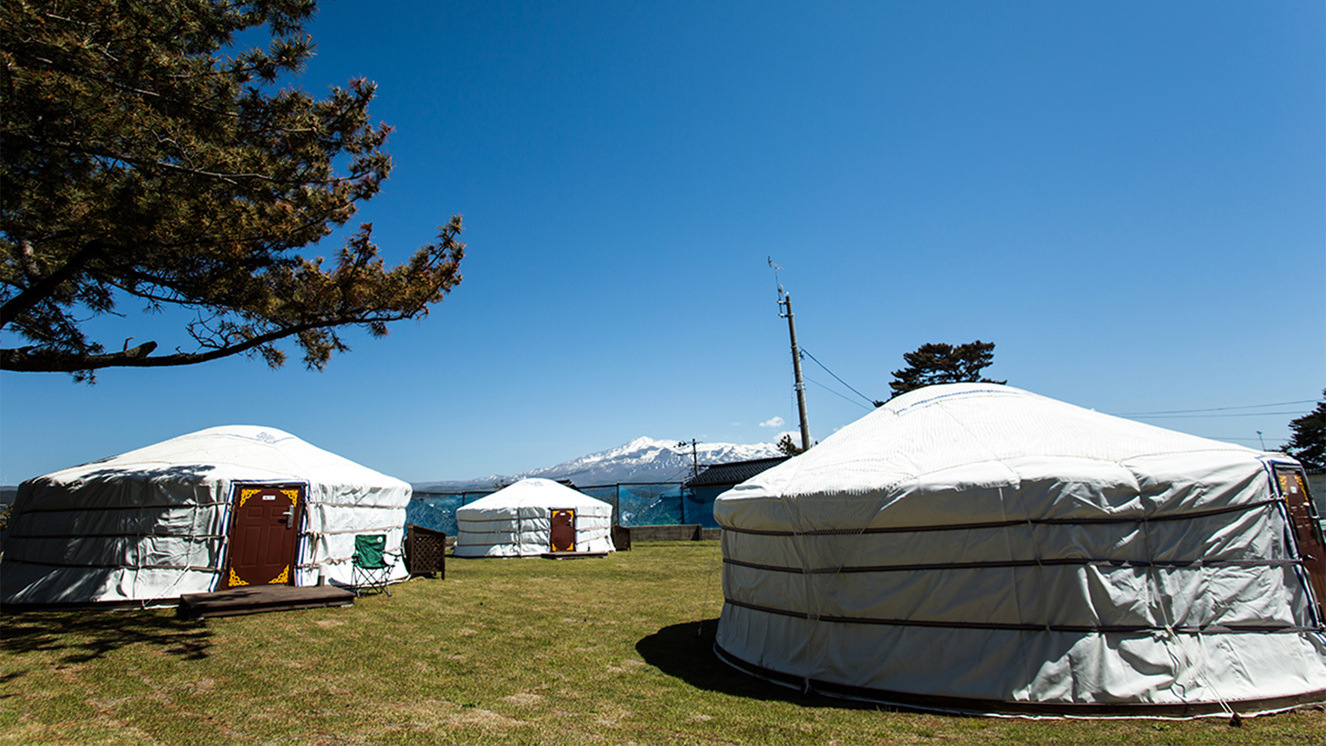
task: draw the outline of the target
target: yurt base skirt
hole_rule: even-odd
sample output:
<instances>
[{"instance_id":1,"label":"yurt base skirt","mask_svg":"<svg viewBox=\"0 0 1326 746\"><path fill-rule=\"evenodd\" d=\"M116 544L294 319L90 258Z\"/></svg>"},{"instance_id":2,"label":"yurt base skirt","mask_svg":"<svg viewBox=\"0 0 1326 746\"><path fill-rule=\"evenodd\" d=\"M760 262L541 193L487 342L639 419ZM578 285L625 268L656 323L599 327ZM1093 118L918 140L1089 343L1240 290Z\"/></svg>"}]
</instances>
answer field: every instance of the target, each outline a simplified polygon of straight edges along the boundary
<instances>
[{"instance_id":1,"label":"yurt base skirt","mask_svg":"<svg viewBox=\"0 0 1326 746\"><path fill-rule=\"evenodd\" d=\"M1100 718L1187 719L1205 717L1254 716L1286 711L1301 706L1326 702L1326 690L1270 699L1182 704L1080 704L1057 702L1022 702L963 698L873 689L805 678L763 667L737 657L715 642L714 651L720 660L743 673L806 693L881 704L900 708L945 713L999 717L1049 718Z\"/></svg>"}]
</instances>

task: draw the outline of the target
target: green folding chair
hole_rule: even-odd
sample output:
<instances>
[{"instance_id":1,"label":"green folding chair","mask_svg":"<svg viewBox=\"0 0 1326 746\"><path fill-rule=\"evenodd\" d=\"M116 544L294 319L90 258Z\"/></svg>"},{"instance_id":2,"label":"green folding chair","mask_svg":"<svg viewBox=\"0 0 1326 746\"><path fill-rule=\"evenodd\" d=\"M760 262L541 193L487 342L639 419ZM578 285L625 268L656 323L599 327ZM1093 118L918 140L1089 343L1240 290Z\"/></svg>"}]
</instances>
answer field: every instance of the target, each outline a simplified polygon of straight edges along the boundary
<instances>
[{"instance_id":1,"label":"green folding chair","mask_svg":"<svg viewBox=\"0 0 1326 746\"><path fill-rule=\"evenodd\" d=\"M352 560L355 591L357 597L366 588L375 589L390 596L388 582L391 572L399 558L399 553L385 552L387 535L355 535L355 550Z\"/></svg>"}]
</instances>

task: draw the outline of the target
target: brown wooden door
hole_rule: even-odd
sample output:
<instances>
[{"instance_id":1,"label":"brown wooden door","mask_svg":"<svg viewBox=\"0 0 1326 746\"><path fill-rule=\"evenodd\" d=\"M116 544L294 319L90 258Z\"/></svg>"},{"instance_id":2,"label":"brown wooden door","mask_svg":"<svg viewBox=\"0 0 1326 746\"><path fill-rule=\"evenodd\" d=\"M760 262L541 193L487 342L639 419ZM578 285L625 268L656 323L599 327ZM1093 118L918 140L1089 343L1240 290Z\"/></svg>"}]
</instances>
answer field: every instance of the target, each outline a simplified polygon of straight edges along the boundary
<instances>
[{"instance_id":1,"label":"brown wooden door","mask_svg":"<svg viewBox=\"0 0 1326 746\"><path fill-rule=\"evenodd\" d=\"M1275 473L1282 497L1286 503L1303 563L1319 605L1326 605L1326 547L1316 511L1309 495L1304 474L1299 468L1276 466Z\"/></svg>"},{"instance_id":2,"label":"brown wooden door","mask_svg":"<svg viewBox=\"0 0 1326 746\"><path fill-rule=\"evenodd\" d=\"M237 485L235 489L235 500L225 577L219 587L226 588L254 585L293 584L300 511L303 507L304 489L303 485Z\"/></svg>"},{"instance_id":3,"label":"brown wooden door","mask_svg":"<svg viewBox=\"0 0 1326 746\"><path fill-rule=\"evenodd\" d=\"M550 543L552 552L570 552L575 551L575 511L571 509L552 509L551 514Z\"/></svg>"}]
</instances>

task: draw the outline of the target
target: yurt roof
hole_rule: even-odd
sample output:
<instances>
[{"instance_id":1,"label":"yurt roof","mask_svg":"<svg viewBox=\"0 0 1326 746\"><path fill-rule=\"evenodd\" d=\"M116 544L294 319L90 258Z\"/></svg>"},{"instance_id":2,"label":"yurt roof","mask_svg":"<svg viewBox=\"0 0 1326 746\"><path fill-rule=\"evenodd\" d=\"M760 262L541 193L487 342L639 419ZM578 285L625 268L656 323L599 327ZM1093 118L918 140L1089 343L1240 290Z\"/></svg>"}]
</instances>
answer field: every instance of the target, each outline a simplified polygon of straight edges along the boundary
<instances>
[{"instance_id":1,"label":"yurt roof","mask_svg":"<svg viewBox=\"0 0 1326 746\"><path fill-rule=\"evenodd\" d=\"M456 510L458 515L481 511L499 511L533 507L611 510L611 505L551 480L540 478L526 478Z\"/></svg>"},{"instance_id":2,"label":"yurt roof","mask_svg":"<svg viewBox=\"0 0 1326 746\"><path fill-rule=\"evenodd\" d=\"M183 481L206 483L228 480L264 481L287 480L329 484L357 484L388 488L409 489L408 484L310 444L286 432L268 427L236 425L216 427L180 436L118 455L44 475L38 480L66 484L103 481Z\"/></svg>"},{"instance_id":3,"label":"yurt roof","mask_svg":"<svg viewBox=\"0 0 1326 746\"><path fill-rule=\"evenodd\" d=\"M933 522L1009 519L1009 502L995 493L999 488L1069 480L1091 485L1083 505L1014 505L1016 509L1044 516L1069 511L1081 514L1139 507L1112 504L1109 494L1136 493L1139 482L1160 478L1177 483L1192 481L1186 474L1242 474L1264 454L1245 447L1206 439L1096 412L1008 386L988 384L947 384L927 387L902 395L794 458L756 476L720 496L715 509L720 523L755 517L740 504L790 498L802 501L797 518L814 521L816 512L852 523L871 520L874 510L889 506L893 521L905 520L905 514L917 509L916 521ZM962 507L919 503L904 511L898 503L910 496L938 492L963 498ZM870 510L853 519L847 506L868 502ZM1022 499L1059 493L1055 490L1022 490ZM981 500L981 488L987 488L990 500ZM769 519L769 511L759 511L761 520ZM1196 493L1175 498L1201 499Z\"/></svg>"}]
</instances>

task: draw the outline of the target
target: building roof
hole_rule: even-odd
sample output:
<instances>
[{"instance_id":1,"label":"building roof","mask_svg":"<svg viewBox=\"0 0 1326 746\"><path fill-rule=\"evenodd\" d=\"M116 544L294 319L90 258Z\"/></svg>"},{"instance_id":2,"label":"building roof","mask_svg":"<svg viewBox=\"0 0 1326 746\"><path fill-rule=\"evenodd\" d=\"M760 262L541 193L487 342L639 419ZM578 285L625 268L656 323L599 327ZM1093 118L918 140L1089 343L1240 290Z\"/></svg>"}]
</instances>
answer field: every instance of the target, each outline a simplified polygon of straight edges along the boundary
<instances>
[{"instance_id":1,"label":"building roof","mask_svg":"<svg viewBox=\"0 0 1326 746\"><path fill-rule=\"evenodd\" d=\"M725 463L708 466L694 478L684 485L692 488L699 487L733 486L740 483L790 458L789 455L751 460Z\"/></svg>"}]
</instances>

